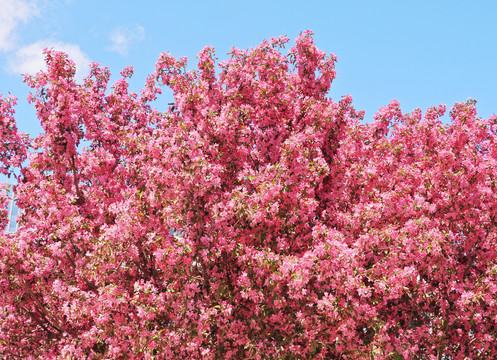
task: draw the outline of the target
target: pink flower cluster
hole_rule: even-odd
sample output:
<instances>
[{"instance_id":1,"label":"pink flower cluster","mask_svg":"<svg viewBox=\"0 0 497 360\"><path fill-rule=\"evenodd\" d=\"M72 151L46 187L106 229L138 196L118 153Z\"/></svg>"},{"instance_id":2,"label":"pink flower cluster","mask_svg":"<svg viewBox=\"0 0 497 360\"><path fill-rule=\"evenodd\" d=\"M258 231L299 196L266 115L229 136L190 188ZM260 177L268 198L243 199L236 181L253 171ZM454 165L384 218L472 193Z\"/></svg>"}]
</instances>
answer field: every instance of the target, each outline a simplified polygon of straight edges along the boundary
<instances>
[{"instance_id":1,"label":"pink flower cluster","mask_svg":"<svg viewBox=\"0 0 497 360\"><path fill-rule=\"evenodd\" d=\"M362 125L363 113L355 110L350 95L337 102L326 96L335 75L335 57L317 49L309 30L296 39L296 45L283 55L287 37L273 38L250 50L233 49L229 60L216 65L214 49L207 47L198 54L198 70L187 71L187 60L162 54L140 95L128 90L132 68L123 69L121 78L108 90L110 71L93 63L90 76L81 84L75 83L75 65L62 52L46 51L47 71L25 79L34 92L29 96L44 130L35 140L18 133L13 118L13 97L0 98L0 161L4 174L11 173L27 159L18 176L17 203L22 212L18 233L0 235L0 357L37 359L497 359L497 118L479 119L473 102L456 104L450 111L450 122L442 122L445 106L404 114L396 100L379 110L371 124ZM171 87L175 100L163 113L152 106L163 86Z\"/></svg>"}]
</instances>

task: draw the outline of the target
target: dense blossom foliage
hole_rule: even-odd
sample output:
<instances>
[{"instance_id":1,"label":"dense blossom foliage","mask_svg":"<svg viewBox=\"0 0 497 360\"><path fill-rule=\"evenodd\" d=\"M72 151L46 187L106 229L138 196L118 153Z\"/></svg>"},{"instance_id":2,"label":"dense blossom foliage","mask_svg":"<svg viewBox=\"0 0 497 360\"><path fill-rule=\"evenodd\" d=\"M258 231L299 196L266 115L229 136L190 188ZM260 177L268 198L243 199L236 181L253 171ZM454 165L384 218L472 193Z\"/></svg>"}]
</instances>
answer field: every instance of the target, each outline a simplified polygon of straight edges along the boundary
<instances>
[{"instance_id":1,"label":"dense blossom foliage","mask_svg":"<svg viewBox=\"0 0 497 360\"><path fill-rule=\"evenodd\" d=\"M283 50L288 38L271 39L248 51L233 49L227 61L216 64L213 49L208 47L198 54L198 70L187 71L187 60L163 53L140 94L128 90L129 67L109 90L109 70L94 63L83 84L76 84L74 63L63 53L46 50L47 70L25 79L34 92L29 96L44 130L35 140L18 133L13 120L13 97L0 98L1 133L0 154L4 174L21 167L16 194L21 214L19 232L0 236L0 353L4 358L53 359L477 359L497 358L497 118L478 119L474 102L457 103L450 112L450 120L442 122L445 106L404 114L395 100L379 110L371 124L362 124L363 113L355 110L349 95L336 102L326 95L335 76L335 57L316 49L311 32L303 32L286 55ZM164 85L173 90L174 100L163 113L151 107Z\"/></svg>"}]
</instances>

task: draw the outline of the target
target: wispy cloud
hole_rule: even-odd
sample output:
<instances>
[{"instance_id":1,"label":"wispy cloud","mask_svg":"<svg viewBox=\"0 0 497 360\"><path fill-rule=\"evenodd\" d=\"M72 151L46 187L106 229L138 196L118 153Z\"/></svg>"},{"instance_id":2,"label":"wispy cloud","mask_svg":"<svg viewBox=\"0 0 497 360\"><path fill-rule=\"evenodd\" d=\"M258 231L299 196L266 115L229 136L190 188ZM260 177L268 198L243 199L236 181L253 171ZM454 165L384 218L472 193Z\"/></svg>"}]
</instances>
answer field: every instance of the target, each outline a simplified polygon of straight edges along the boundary
<instances>
[{"instance_id":1,"label":"wispy cloud","mask_svg":"<svg viewBox=\"0 0 497 360\"><path fill-rule=\"evenodd\" d=\"M145 30L142 26L136 25L134 26L122 27L117 27L111 32L109 37L111 44L108 48L108 50L116 52L122 56L127 56L132 45L143 40L145 36Z\"/></svg>"},{"instance_id":2,"label":"wispy cloud","mask_svg":"<svg viewBox=\"0 0 497 360\"><path fill-rule=\"evenodd\" d=\"M7 68L11 73L26 74L35 74L41 70L47 70L43 53L43 49L47 48L65 52L75 62L77 71L76 74L77 79L81 80L88 72L90 60L88 56L80 49L79 45L74 44L48 40L41 40L36 42L19 48L8 61Z\"/></svg>"},{"instance_id":3,"label":"wispy cloud","mask_svg":"<svg viewBox=\"0 0 497 360\"><path fill-rule=\"evenodd\" d=\"M39 11L36 0L0 0L0 51L8 51L15 47L15 28L21 23L25 23L33 17L39 14Z\"/></svg>"}]
</instances>

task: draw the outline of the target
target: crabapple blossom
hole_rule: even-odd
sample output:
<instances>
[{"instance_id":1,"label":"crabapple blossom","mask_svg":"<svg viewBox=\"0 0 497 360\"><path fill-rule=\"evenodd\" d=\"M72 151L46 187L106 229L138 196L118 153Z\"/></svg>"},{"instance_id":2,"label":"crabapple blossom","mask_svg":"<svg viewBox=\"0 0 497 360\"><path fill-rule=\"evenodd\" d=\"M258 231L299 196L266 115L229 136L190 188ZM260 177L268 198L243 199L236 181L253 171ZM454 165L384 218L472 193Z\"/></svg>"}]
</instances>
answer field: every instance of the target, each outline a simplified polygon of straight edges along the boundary
<instances>
[{"instance_id":1,"label":"crabapple blossom","mask_svg":"<svg viewBox=\"0 0 497 360\"><path fill-rule=\"evenodd\" d=\"M397 100L380 109L370 124L363 124L364 112L356 111L348 94L338 101L326 96L335 76L335 56L318 50L310 31L303 32L287 52L287 37L273 38L250 50L232 49L228 59L217 64L213 48L205 47L198 55L197 70L189 70L187 60L163 52L140 94L128 89L132 68L123 69L120 80L109 86L110 70L95 63L83 83L75 82L75 64L62 52L46 51L47 70L25 78L43 132L34 139L18 132L14 122L14 97L0 97L0 171L17 177L16 200L21 212L17 233L0 235L0 353L3 358L54 359L496 359L497 355L497 118L479 119L474 102L455 104L444 121L445 105L404 114ZM171 88L175 99L164 112L156 109L163 86Z\"/></svg>"}]
</instances>

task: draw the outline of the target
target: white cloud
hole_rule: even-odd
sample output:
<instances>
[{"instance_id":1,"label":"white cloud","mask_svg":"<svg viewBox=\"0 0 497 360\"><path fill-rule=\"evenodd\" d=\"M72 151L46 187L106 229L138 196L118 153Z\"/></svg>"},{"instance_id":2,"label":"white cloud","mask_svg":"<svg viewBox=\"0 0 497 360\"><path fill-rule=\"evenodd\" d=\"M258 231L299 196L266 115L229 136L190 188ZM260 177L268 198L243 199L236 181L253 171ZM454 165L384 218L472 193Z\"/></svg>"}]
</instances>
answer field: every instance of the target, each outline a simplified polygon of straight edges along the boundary
<instances>
[{"instance_id":1,"label":"white cloud","mask_svg":"<svg viewBox=\"0 0 497 360\"><path fill-rule=\"evenodd\" d=\"M39 14L39 11L36 0L0 0L0 51L10 50L15 47L15 35L14 30L21 22L25 23L33 17Z\"/></svg>"},{"instance_id":2,"label":"white cloud","mask_svg":"<svg viewBox=\"0 0 497 360\"><path fill-rule=\"evenodd\" d=\"M45 57L43 53L43 49L47 48L65 52L76 64L76 78L80 80L89 72L89 64L91 61L87 55L80 49L79 45L49 40L42 40L19 48L9 60L7 66L8 70L13 73L22 74L35 74L41 70L46 70Z\"/></svg>"},{"instance_id":3,"label":"white cloud","mask_svg":"<svg viewBox=\"0 0 497 360\"><path fill-rule=\"evenodd\" d=\"M145 35L145 30L142 26L136 25L135 26L121 27L117 27L111 32L109 37L112 44L108 48L108 50L116 52L122 56L127 56L131 45L144 39Z\"/></svg>"}]
</instances>

